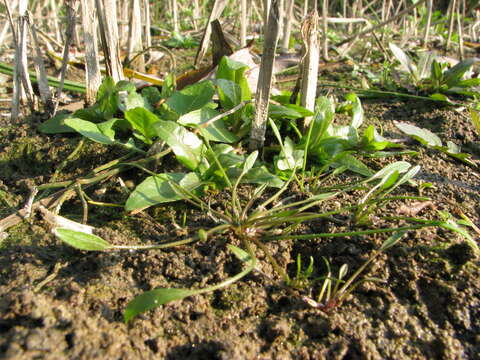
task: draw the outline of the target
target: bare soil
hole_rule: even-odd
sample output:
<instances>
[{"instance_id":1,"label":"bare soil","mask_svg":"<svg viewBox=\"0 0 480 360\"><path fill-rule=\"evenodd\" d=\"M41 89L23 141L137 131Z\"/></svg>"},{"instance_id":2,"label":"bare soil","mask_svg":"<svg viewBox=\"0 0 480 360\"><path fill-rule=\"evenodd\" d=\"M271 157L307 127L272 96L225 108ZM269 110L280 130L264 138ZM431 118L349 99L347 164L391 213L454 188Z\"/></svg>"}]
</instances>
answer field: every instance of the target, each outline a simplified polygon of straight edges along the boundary
<instances>
[{"instance_id":1,"label":"bare soil","mask_svg":"<svg viewBox=\"0 0 480 360\"><path fill-rule=\"evenodd\" d=\"M81 252L64 245L51 234L46 224L35 217L9 230L9 236L0 246L0 358L9 359L385 359L480 359L480 263L464 240L445 230L432 228L408 233L408 237L379 258L366 274L384 281L363 283L341 305L328 314L310 307L297 296L286 290L260 253L259 258L265 275L253 273L226 289L168 304L140 316L127 325L122 322L123 311L128 301L144 291L159 287L201 287L218 282L238 272L242 265L226 249L225 244L233 240L229 236L164 251L132 252ZM0 201L1 218L24 206L31 184L44 184L79 142L76 136L46 136L36 132L36 126L42 119L37 116L26 120L22 125L9 124L5 118L0 125L0 190L7 201ZM119 208L89 207L89 224L97 226L102 237L116 244L137 244L179 239L199 227L209 228L213 222L205 214L181 203L149 209L148 216L128 216ZM433 205L422 210L420 217L439 218L435 210L446 210L453 214L464 213L476 224L480 224L480 171L413 142L407 146L419 152L418 156L402 158L423 167L417 181L433 183L434 187L425 189L423 194L431 198ZM392 121L407 121L435 132L445 141L452 140L479 158L479 139L465 114L446 107L415 101L364 100L367 122L383 127L385 136L403 138ZM322 257L329 259L335 272L345 262L353 273L387 237L373 236L272 243L268 245L275 258L293 274L297 254L314 257L316 277L325 275ZM118 150L92 145L84 148L79 156L68 163L58 180L74 177L123 154ZM100 201L125 201L125 196L114 178L86 192ZM64 203L61 214L79 222L82 215L81 202L76 198ZM300 229L304 233L346 230L340 224L316 222ZM403 203L394 203L381 210L383 214L396 214ZM376 170L392 159L370 160L369 165ZM403 185L401 194L418 195L418 188ZM339 200L346 203L358 202L358 194L352 193ZM132 171L121 175L124 180L138 181L138 174ZM211 200L221 205L222 197L212 192Z\"/></svg>"}]
</instances>

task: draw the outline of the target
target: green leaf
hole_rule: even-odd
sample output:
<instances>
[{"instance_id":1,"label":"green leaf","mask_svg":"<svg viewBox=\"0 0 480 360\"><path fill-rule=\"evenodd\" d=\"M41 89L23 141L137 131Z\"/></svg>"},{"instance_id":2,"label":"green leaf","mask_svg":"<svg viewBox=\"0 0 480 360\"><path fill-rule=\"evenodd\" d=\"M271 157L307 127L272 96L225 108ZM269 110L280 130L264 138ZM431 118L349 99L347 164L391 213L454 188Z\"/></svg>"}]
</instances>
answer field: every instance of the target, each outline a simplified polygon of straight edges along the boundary
<instances>
[{"instance_id":1,"label":"green leaf","mask_svg":"<svg viewBox=\"0 0 480 360\"><path fill-rule=\"evenodd\" d=\"M386 240L384 241L379 250L381 251L385 251L387 250L398 243L402 238L405 234L405 231L399 231L401 232L396 232Z\"/></svg>"},{"instance_id":2,"label":"green leaf","mask_svg":"<svg viewBox=\"0 0 480 360\"><path fill-rule=\"evenodd\" d=\"M265 166L260 167L256 167L249 170L242 179L241 183L265 184L271 187L281 188L284 183L278 176L271 174ZM233 168L232 170L237 168Z\"/></svg>"},{"instance_id":3,"label":"green leaf","mask_svg":"<svg viewBox=\"0 0 480 360\"><path fill-rule=\"evenodd\" d=\"M220 113L214 109L204 107L204 108L192 111L180 117L177 122L184 125L202 129L201 133L204 138L210 141L229 143L237 142L240 138L228 130L223 119L222 118L211 123L204 128L202 125L206 123Z\"/></svg>"},{"instance_id":4,"label":"green leaf","mask_svg":"<svg viewBox=\"0 0 480 360\"><path fill-rule=\"evenodd\" d=\"M236 135L228 130L222 118L218 120L211 123L205 128L200 130L203 137L207 140L217 142L229 143L233 143L237 142L240 138Z\"/></svg>"},{"instance_id":5,"label":"green leaf","mask_svg":"<svg viewBox=\"0 0 480 360\"><path fill-rule=\"evenodd\" d=\"M281 171L289 170L293 170L295 168L300 168L303 163L304 150L295 150L295 145L291 139L287 136L285 139L284 145L276 163L277 168Z\"/></svg>"},{"instance_id":6,"label":"green leaf","mask_svg":"<svg viewBox=\"0 0 480 360\"><path fill-rule=\"evenodd\" d=\"M366 180L369 181L385 177L396 171L399 173L403 173L409 170L411 166L411 164L405 161L397 161L386 166L370 177L370 178Z\"/></svg>"},{"instance_id":7,"label":"green leaf","mask_svg":"<svg viewBox=\"0 0 480 360\"><path fill-rule=\"evenodd\" d=\"M158 103L162 98L162 96L160 92L157 87L153 86L144 87L141 91L142 96L145 98L152 107ZM166 80L165 80L164 85L165 87L165 84Z\"/></svg>"},{"instance_id":8,"label":"green leaf","mask_svg":"<svg viewBox=\"0 0 480 360\"><path fill-rule=\"evenodd\" d=\"M230 80L236 82L244 73L248 68L248 66L240 62L235 61L228 58L228 57L224 56L220 61L218 67L216 75L216 79L223 79Z\"/></svg>"},{"instance_id":9,"label":"green leaf","mask_svg":"<svg viewBox=\"0 0 480 360\"><path fill-rule=\"evenodd\" d=\"M140 183L130 195L125 205L126 211L132 211L146 208L153 205L184 199L184 196L175 191L170 184L170 181L174 182L188 191L193 191L202 183L197 174L193 173L165 173L154 176L147 177L142 183Z\"/></svg>"},{"instance_id":10,"label":"green leaf","mask_svg":"<svg viewBox=\"0 0 480 360\"><path fill-rule=\"evenodd\" d=\"M360 174L364 176L371 176L372 172L365 164L353 156L347 153L341 153L339 156L335 157L334 165L339 166L344 166L349 170L356 173Z\"/></svg>"},{"instance_id":11,"label":"green leaf","mask_svg":"<svg viewBox=\"0 0 480 360\"><path fill-rule=\"evenodd\" d=\"M469 71L476 61L476 58L470 58L460 62L450 69L446 71L443 75L444 77L444 81L449 88L456 86L460 82L467 71Z\"/></svg>"},{"instance_id":12,"label":"green leaf","mask_svg":"<svg viewBox=\"0 0 480 360\"><path fill-rule=\"evenodd\" d=\"M229 244L228 247L236 256L241 256L248 266L242 271L234 276L227 279L218 284L212 285L202 289L176 289L172 288L166 289L157 289L146 292L138 296L128 304L124 314L124 319L126 323L139 314L152 309L169 302L182 299L189 296L205 293L220 289L229 285L239 280L252 271L255 267L256 259L251 257L247 258L243 256L243 250Z\"/></svg>"},{"instance_id":13,"label":"green leaf","mask_svg":"<svg viewBox=\"0 0 480 360\"><path fill-rule=\"evenodd\" d=\"M124 313L124 321L127 323L139 314L153 309L157 307L172 301L184 299L197 293L199 291L195 290L178 288L167 288L163 289L157 289L145 292L128 303Z\"/></svg>"},{"instance_id":14,"label":"green leaf","mask_svg":"<svg viewBox=\"0 0 480 360\"><path fill-rule=\"evenodd\" d=\"M136 88L134 84L131 82L127 80L120 80L115 86L115 87L114 91L118 93L119 92L125 91L126 92L129 94L134 93L136 92Z\"/></svg>"},{"instance_id":15,"label":"green leaf","mask_svg":"<svg viewBox=\"0 0 480 360\"><path fill-rule=\"evenodd\" d=\"M328 136L328 130L332 124L335 110L332 103L328 97L322 96L317 99L316 111L313 118L308 132L309 150L318 147L320 142L324 137Z\"/></svg>"},{"instance_id":16,"label":"green leaf","mask_svg":"<svg viewBox=\"0 0 480 360\"><path fill-rule=\"evenodd\" d=\"M182 115L201 108L211 101L216 90L210 81L202 81L187 87L174 93L166 102L169 107L178 114Z\"/></svg>"},{"instance_id":17,"label":"green leaf","mask_svg":"<svg viewBox=\"0 0 480 360\"><path fill-rule=\"evenodd\" d=\"M154 128L154 124L160 121L158 117L147 109L140 107L135 108L125 112L125 119L131 124L133 128L141 134L144 138L147 144L152 144L152 138L157 135L156 129Z\"/></svg>"},{"instance_id":18,"label":"green leaf","mask_svg":"<svg viewBox=\"0 0 480 360\"><path fill-rule=\"evenodd\" d=\"M311 116L315 114L300 106L292 104L287 105L283 105L269 104L269 117L273 119L296 119Z\"/></svg>"},{"instance_id":19,"label":"green leaf","mask_svg":"<svg viewBox=\"0 0 480 360\"><path fill-rule=\"evenodd\" d=\"M71 117L70 113L63 112L59 112L57 115L47 120L38 126L38 130L43 133L47 134L68 133L72 133L76 132L75 130L65 124L64 120Z\"/></svg>"},{"instance_id":20,"label":"green leaf","mask_svg":"<svg viewBox=\"0 0 480 360\"><path fill-rule=\"evenodd\" d=\"M253 167L258 156L258 151L254 151L246 158L243 168L242 173L246 173L253 168Z\"/></svg>"},{"instance_id":21,"label":"green leaf","mask_svg":"<svg viewBox=\"0 0 480 360\"><path fill-rule=\"evenodd\" d=\"M97 124L92 123L88 121L83 120L76 118L69 118L64 121L66 125L70 127L84 136L91 140L102 144L109 145L115 143L114 139L102 133L102 131L98 128Z\"/></svg>"},{"instance_id":22,"label":"green leaf","mask_svg":"<svg viewBox=\"0 0 480 360\"><path fill-rule=\"evenodd\" d=\"M448 221L439 223L439 226L446 229L450 230L459 234L462 235L470 246L475 252L478 256L480 253L480 249L477 243L466 230L451 220Z\"/></svg>"},{"instance_id":23,"label":"green leaf","mask_svg":"<svg viewBox=\"0 0 480 360\"><path fill-rule=\"evenodd\" d=\"M472 122L473 123L478 135L480 135L480 112L479 112L473 108L471 108L470 111L471 118Z\"/></svg>"},{"instance_id":24,"label":"green leaf","mask_svg":"<svg viewBox=\"0 0 480 360\"><path fill-rule=\"evenodd\" d=\"M440 138L429 130L420 128L410 124L402 122L394 122L395 126L400 130L406 134L412 137L421 143L428 146L443 146Z\"/></svg>"},{"instance_id":25,"label":"green leaf","mask_svg":"<svg viewBox=\"0 0 480 360\"><path fill-rule=\"evenodd\" d=\"M167 75L162 86L161 93L161 98L164 99L169 98L174 92L176 88L176 78L174 73L172 72Z\"/></svg>"},{"instance_id":26,"label":"green leaf","mask_svg":"<svg viewBox=\"0 0 480 360\"><path fill-rule=\"evenodd\" d=\"M221 106L227 110L232 108L241 103L242 99L242 91L240 85L230 80L222 79L217 79L218 91Z\"/></svg>"},{"instance_id":27,"label":"green leaf","mask_svg":"<svg viewBox=\"0 0 480 360\"><path fill-rule=\"evenodd\" d=\"M112 77L106 77L103 81L98 90L97 95L97 103L99 107L99 110L103 113L106 118L112 117L118 110L118 100L117 93L114 81Z\"/></svg>"},{"instance_id":28,"label":"green leaf","mask_svg":"<svg viewBox=\"0 0 480 360\"><path fill-rule=\"evenodd\" d=\"M204 148L203 142L200 139L195 133L189 131L182 126L174 122L159 120L153 125L158 136L163 140L171 147L177 158L181 162L188 168L194 171L200 163L203 154Z\"/></svg>"},{"instance_id":29,"label":"green leaf","mask_svg":"<svg viewBox=\"0 0 480 360\"><path fill-rule=\"evenodd\" d=\"M480 86L480 78L469 78L471 79L467 79L459 81L455 86L463 88L467 88L476 87Z\"/></svg>"},{"instance_id":30,"label":"green leaf","mask_svg":"<svg viewBox=\"0 0 480 360\"><path fill-rule=\"evenodd\" d=\"M425 51L420 54L418 64L418 75L420 80L430 78L431 74L432 63L436 56L434 52L429 51Z\"/></svg>"},{"instance_id":31,"label":"green leaf","mask_svg":"<svg viewBox=\"0 0 480 360\"><path fill-rule=\"evenodd\" d=\"M402 49L401 49L393 43L389 43L390 50L391 50L394 55L400 63L404 71L408 72L411 75L417 80L418 80L418 73L417 69L415 65Z\"/></svg>"},{"instance_id":32,"label":"green leaf","mask_svg":"<svg viewBox=\"0 0 480 360\"><path fill-rule=\"evenodd\" d=\"M364 113L360 100L356 94L352 93L346 95L346 99L352 102L352 119L349 125L355 129L358 129L363 122L364 114Z\"/></svg>"},{"instance_id":33,"label":"green leaf","mask_svg":"<svg viewBox=\"0 0 480 360\"><path fill-rule=\"evenodd\" d=\"M435 101L445 102L449 104L454 104L454 102L449 99L445 94L438 93L434 93L434 94L429 95L429 99L430 98Z\"/></svg>"},{"instance_id":34,"label":"green leaf","mask_svg":"<svg viewBox=\"0 0 480 360\"><path fill-rule=\"evenodd\" d=\"M153 108L147 100L146 98L145 98L141 95L135 92L130 94L129 93L125 100L125 104L121 106L119 106L120 110L125 111L130 110L136 108L144 108L150 111L153 111Z\"/></svg>"},{"instance_id":35,"label":"green leaf","mask_svg":"<svg viewBox=\"0 0 480 360\"><path fill-rule=\"evenodd\" d=\"M60 238L64 242L71 246L76 248L80 250L93 251L102 251L107 250L113 247L106 241L100 237L95 235L63 228L56 228L54 231L56 236Z\"/></svg>"}]
</instances>

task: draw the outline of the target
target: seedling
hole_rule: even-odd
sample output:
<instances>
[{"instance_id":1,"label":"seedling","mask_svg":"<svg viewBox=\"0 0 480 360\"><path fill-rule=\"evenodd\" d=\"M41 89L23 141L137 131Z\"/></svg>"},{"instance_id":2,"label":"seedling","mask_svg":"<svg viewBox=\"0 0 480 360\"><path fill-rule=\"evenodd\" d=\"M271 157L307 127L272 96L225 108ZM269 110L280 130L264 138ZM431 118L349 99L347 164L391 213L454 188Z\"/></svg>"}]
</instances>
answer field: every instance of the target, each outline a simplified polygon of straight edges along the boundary
<instances>
[{"instance_id":1,"label":"seedling","mask_svg":"<svg viewBox=\"0 0 480 360\"><path fill-rule=\"evenodd\" d=\"M420 54L418 63L415 63L404 51L394 44L390 43L390 49L395 57L400 63L403 74L399 77L398 85L406 89L411 89L418 93L427 95L434 100L449 101L446 95L462 95L472 97L478 97L480 94L480 78L476 78L472 77L472 68L476 61L474 58L467 59L460 62L451 68L445 63L440 63L436 58L435 54L431 52L424 52Z\"/></svg>"}]
</instances>

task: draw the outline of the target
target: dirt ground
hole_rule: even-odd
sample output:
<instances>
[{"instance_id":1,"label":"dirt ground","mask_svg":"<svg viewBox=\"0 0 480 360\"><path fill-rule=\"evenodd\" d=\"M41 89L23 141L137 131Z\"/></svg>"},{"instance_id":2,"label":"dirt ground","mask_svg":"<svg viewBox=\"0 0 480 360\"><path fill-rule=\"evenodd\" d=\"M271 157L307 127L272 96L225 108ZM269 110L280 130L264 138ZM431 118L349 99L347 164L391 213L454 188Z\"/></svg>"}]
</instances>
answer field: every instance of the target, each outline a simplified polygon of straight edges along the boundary
<instances>
[{"instance_id":1,"label":"dirt ground","mask_svg":"<svg viewBox=\"0 0 480 360\"><path fill-rule=\"evenodd\" d=\"M9 236L0 244L0 359L363 359L480 359L480 263L464 240L445 230L433 228L409 232L407 238L377 259L365 275L377 277L383 282L367 282L357 288L342 305L328 314L309 306L297 295L285 289L263 257L259 256L264 275L255 272L225 289L171 303L141 315L127 325L122 322L126 303L144 291L159 287L204 287L236 274L241 268L241 263L225 249L230 237L217 237L207 242L165 250L118 252L81 252L64 245L51 234L47 225L34 217L8 230ZM2 118L0 125L0 219L22 207L28 197L31 184L44 184L80 141L76 136L46 136L37 132L36 127L41 120L39 116L25 120L19 127ZM436 210L445 210L455 215L461 210L476 224L480 224L480 171L412 141L407 148L418 151L418 156L396 157L422 166L417 182L431 182L435 187L424 189L423 195L430 197L433 204L418 215L428 219L438 218ZM116 244L152 243L182 238L192 229L212 226L212 221L205 214L182 203L151 208L146 216L128 216L117 208L90 207L89 224L98 227L101 237ZM464 112L420 101L382 100L363 100L367 122L383 128L386 137L403 138L392 121L405 121L433 131L445 141L452 140L479 159L479 139ZM387 236L376 236L288 241L267 244L275 258L293 274L297 254L314 257L316 277L327 273L321 257L329 258L334 272L344 263L354 272ZM102 146L89 145L63 169L57 180L77 176L122 154ZM115 179L87 191L93 198L120 202L126 198ZM302 233L345 231L341 224L317 221L301 229ZM65 203L60 214L79 222L82 215L81 201L76 198ZM390 204L380 211L384 214L396 214L404 202ZM418 195L418 188L405 184L398 193ZM356 203L359 194L351 193L340 198L341 203ZM393 159L370 160L369 165L376 170ZM135 181L137 173L131 171L121 176ZM210 194L212 203L223 201L215 194ZM297 293L308 295L311 288Z\"/></svg>"}]
</instances>

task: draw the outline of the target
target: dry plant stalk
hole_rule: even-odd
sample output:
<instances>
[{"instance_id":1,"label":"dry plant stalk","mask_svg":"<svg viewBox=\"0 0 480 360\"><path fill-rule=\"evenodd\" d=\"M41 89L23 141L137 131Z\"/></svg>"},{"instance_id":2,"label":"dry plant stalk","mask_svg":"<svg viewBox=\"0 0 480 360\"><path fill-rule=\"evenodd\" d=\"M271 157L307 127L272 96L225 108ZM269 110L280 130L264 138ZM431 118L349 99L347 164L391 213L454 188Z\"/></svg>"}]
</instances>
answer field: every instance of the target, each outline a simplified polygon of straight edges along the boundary
<instances>
[{"instance_id":1,"label":"dry plant stalk","mask_svg":"<svg viewBox=\"0 0 480 360\"><path fill-rule=\"evenodd\" d=\"M323 0L322 9L322 41L323 57L325 61L328 61L329 57L328 56L328 6L328 0ZM316 12L316 5L314 9Z\"/></svg>"},{"instance_id":2,"label":"dry plant stalk","mask_svg":"<svg viewBox=\"0 0 480 360\"><path fill-rule=\"evenodd\" d=\"M354 40L370 33L380 28L384 27L384 26L397 20L410 12L424 3L428 0L419 0L402 11L390 18L359 33L349 37L336 45L337 47L350 42Z\"/></svg>"},{"instance_id":3,"label":"dry plant stalk","mask_svg":"<svg viewBox=\"0 0 480 360\"><path fill-rule=\"evenodd\" d=\"M107 75L112 77L115 82L123 80L124 76L119 54L119 45L117 19L116 2L115 0L96 0L96 6L100 28L100 32L105 59Z\"/></svg>"},{"instance_id":4,"label":"dry plant stalk","mask_svg":"<svg viewBox=\"0 0 480 360\"><path fill-rule=\"evenodd\" d=\"M248 25L247 12L247 0L241 0L241 4L240 25L240 45L242 48L246 46L247 42L246 41L247 29Z\"/></svg>"},{"instance_id":5,"label":"dry plant stalk","mask_svg":"<svg viewBox=\"0 0 480 360\"><path fill-rule=\"evenodd\" d=\"M62 59L63 57L62 65L60 73L60 79L56 94L54 109L53 113L55 114L59 103L61 94L63 90L65 76L69 58L69 51L72 44L75 24L76 18L76 12L74 8L75 0L66 0L65 4L67 11L67 27L65 44Z\"/></svg>"},{"instance_id":6,"label":"dry plant stalk","mask_svg":"<svg viewBox=\"0 0 480 360\"><path fill-rule=\"evenodd\" d=\"M273 0L270 7L270 11L266 28L264 33L265 38L256 94L255 101L255 114L251 129L250 138L249 149L253 151L263 147L265 136L266 126L268 114L268 109L273 77L273 68L275 57L275 53L278 41L279 23L279 7L278 0Z\"/></svg>"},{"instance_id":7,"label":"dry plant stalk","mask_svg":"<svg viewBox=\"0 0 480 360\"><path fill-rule=\"evenodd\" d=\"M173 24L174 32L179 33L179 29L178 10L178 5L177 0L172 0L172 12Z\"/></svg>"},{"instance_id":8,"label":"dry plant stalk","mask_svg":"<svg viewBox=\"0 0 480 360\"><path fill-rule=\"evenodd\" d=\"M292 24L294 19L293 9L294 5L294 0L287 0L285 12L285 17L283 34L282 41L282 47L281 45L282 52L288 52L292 28Z\"/></svg>"},{"instance_id":9,"label":"dry plant stalk","mask_svg":"<svg viewBox=\"0 0 480 360\"><path fill-rule=\"evenodd\" d=\"M212 32L211 23L219 17L227 4L227 0L215 0L213 7L208 19L197 54L194 63L195 66L198 66L203 59L208 49L208 45L210 41L211 33Z\"/></svg>"},{"instance_id":10,"label":"dry plant stalk","mask_svg":"<svg viewBox=\"0 0 480 360\"><path fill-rule=\"evenodd\" d=\"M85 54L86 62L86 105L90 106L94 104L96 100L97 90L101 83L101 76L98 52L97 25L97 19L94 8L94 0L82 0L82 21L84 33Z\"/></svg>"},{"instance_id":11,"label":"dry plant stalk","mask_svg":"<svg viewBox=\"0 0 480 360\"><path fill-rule=\"evenodd\" d=\"M23 97L25 95L32 111L35 108L33 90L28 74L27 53L27 37L28 33L27 24L27 10L28 0L20 0L18 7L19 14L16 31L12 31L15 35L16 40L14 76L14 83L11 118L14 122L20 117L20 101ZM5 2L8 14L10 14L9 8L6 2Z\"/></svg>"},{"instance_id":12,"label":"dry plant stalk","mask_svg":"<svg viewBox=\"0 0 480 360\"><path fill-rule=\"evenodd\" d=\"M130 15L129 26L129 34L128 49L127 58L130 59L134 56L134 60L130 63L130 67L136 70L141 72L145 72L145 60L143 52L142 54L143 49L142 42L142 23L141 21L142 17L141 13L140 0L132 0L132 7Z\"/></svg>"},{"instance_id":13,"label":"dry plant stalk","mask_svg":"<svg viewBox=\"0 0 480 360\"><path fill-rule=\"evenodd\" d=\"M38 86L42 103L44 107L45 112L49 115L53 115L55 107L53 101L51 92L48 83L47 75L42 51L41 51L37 35L36 26L33 21L31 14L29 12L28 17L28 21L30 26L34 48L35 48L34 64L37 77L38 81Z\"/></svg>"},{"instance_id":14,"label":"dry plant stalk","mask_svg":"<svg viewBox=\"0 0 480 360\"><path fill-rule=\"evenodd\" d=\"M423 46L426 47L428 43L429 34L431 25L431 22L433 10L433 0L428 0L427 5L427 19L426 23L425 28L423 39Z\"/></svg>"},{"instance_id":15,"label":"dry plant stalk","mask_svg":"<svg viewBox=\"0 0 480 360\"><path fill-rule=\"evenodd\" d=\"M152 46L152 41L150 29L151 29L151 23L150 4L149 0L143 0L142 13L142 19L144 19L143 37L144 39L145 48L147 49L145 53L149 58L149 62L151 57L151 53L150 49Z\"/></svg>"},{"instance_id":16,"label":"dry plant stalk","mask_svg":"<svg viewBox=\"0 0 480 360\"><path fill-rule=\"evenodd\" d=\"M303 22L301 30L301 34L303 42L303 55L301 63L301 72L300 76L301 82L301 105L307 109L313 112L315 107L316 91L318 79L318 70L320 54L318 36L318 27L319 17L316 8L314 8L307 16ZM306 117L304 120L304 129L307 129L311 121L311 117Z\"/></svg>"},{"instance_id":17,"label":"dry plant stalk","mask_svg":"<svg viewBox=\"0 0 480 360\"><path fill-rule=\"evenodd\" d=\"M457 0L453 0L450 2L449 11L449 25L447 38L446 45L446 50L449 50L455 22L454 23L455 17L455 13L457 6Z\"/></svg>"}]
</instances>

